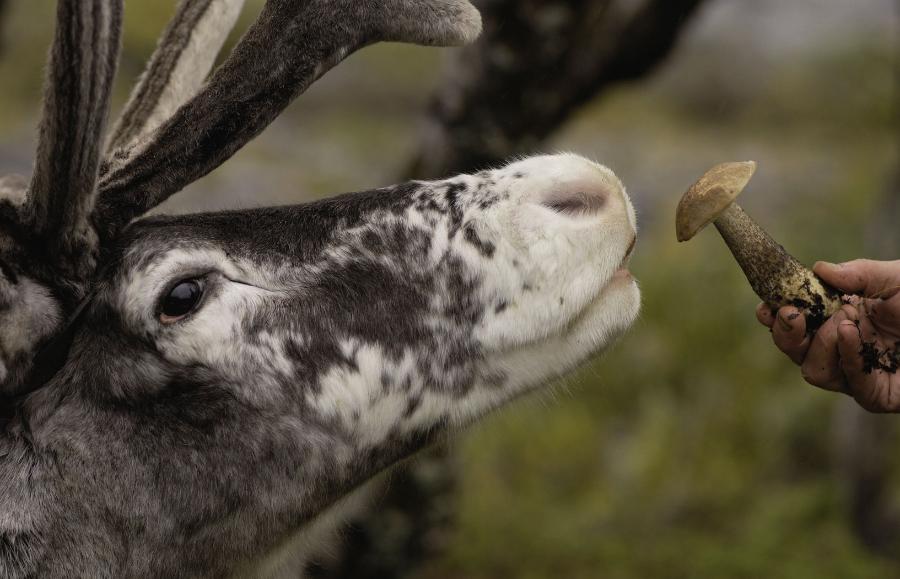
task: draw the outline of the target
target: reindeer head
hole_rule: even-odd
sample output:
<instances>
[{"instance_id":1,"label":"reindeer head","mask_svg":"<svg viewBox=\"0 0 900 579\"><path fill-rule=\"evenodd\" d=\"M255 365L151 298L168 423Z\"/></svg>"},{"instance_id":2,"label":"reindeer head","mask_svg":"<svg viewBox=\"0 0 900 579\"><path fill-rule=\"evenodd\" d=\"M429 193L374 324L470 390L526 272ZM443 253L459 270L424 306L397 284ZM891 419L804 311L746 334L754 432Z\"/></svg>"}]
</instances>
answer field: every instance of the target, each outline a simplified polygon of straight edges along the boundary
<instances>
[{"instance_id":1,"label":"reindeer head","mask_svg":"<svg viewBox=\"0 0 900 579\"><path fill-rule=\"evenodd\" d=\"M41 554L12 552L17 561L46 561L28 569L46 576L71 572L76 565L59 553L81 552L89 536L96 562L108 562L122 576L217 576L270 550L355 486L419 448L448 427L462 425L578 364L606 346L634 321L640 294L625 265L635 241L635 215L623 187L610 170L574 155L533 157L490 171L433 182L413 182L299 206L141 219L144 213L224 161L274 119L294 97L355 49L382 39L442 45L470 41L480 32L478 13L464 0L360 2L356 0L271 0L227 61L201 84L242 2L234 0L184 0L102 154L102 136L117 53L121 3L104 0L60 0L37 162L32 181L0 180L0 357L0 387L15 409L8 440L27 433L34 467L45 474L49 491L20 500L21 517L0 518L0 533L40 535ZM51 514L32 516L39 504L57 503Z\"/></svg>"}]
</instances>

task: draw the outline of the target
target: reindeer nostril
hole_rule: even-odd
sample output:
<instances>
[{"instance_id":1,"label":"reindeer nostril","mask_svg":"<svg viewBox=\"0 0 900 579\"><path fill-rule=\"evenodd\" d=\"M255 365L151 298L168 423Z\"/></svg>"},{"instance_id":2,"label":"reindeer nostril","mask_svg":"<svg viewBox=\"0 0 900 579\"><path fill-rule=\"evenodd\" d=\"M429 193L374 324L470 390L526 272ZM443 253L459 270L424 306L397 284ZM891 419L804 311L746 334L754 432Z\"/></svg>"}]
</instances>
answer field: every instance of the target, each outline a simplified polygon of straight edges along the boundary
<instances>
[{"instance_id":1,"label":"reindeer nostril","mask_svg":"<svg viewBox=\"0 0 900 579\"><path fill-rule=\"evenodd\" d=\"M596 213L603 209L607 201L607 197L605 193L590 193L582 191L560 194L555 194L544 200L543 205L560 213L577 216L582 215L588 215Z\"/></svg>"}]
</instances>

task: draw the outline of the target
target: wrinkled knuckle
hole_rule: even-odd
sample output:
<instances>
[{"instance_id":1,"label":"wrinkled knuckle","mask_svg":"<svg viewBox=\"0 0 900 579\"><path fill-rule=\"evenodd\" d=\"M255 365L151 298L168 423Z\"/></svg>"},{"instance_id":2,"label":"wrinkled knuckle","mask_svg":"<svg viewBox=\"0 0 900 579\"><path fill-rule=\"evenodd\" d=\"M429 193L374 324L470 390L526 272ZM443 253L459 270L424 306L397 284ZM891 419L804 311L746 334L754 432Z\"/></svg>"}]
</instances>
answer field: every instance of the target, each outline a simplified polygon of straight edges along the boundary
<instances>
[{"instance_id":1,"label":"wrinkled knuckle","mask_svg":"<svg viewBox=\"0 0 900 579\"><path fill-rule=\"evenodd\" d=\"M896 413L900 412L900 387L897 388L887 387L886 400L884 406L885 412Z\"/></svg>"},{"instance_id":2,"label":"wrinkled knuckle","mask_svg":"<svg viewBox=\"0 0 900 579\"><path fill-rule=\"evenodd\" d=\"M838 312L841 313L845 316L845 319L852 320L858 320L858 311L856 306L851 304L844 304Z\"/></svg>"}]
</instances>

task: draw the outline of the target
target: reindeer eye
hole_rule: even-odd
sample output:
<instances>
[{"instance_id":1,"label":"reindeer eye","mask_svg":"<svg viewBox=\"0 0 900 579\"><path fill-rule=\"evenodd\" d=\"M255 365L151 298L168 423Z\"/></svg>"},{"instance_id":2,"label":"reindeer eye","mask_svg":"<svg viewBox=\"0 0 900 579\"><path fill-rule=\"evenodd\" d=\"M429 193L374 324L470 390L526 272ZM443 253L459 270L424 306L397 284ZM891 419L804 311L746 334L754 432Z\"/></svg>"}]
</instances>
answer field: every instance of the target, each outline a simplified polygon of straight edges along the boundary
<instances>
[{"instance_id":1,"label":"reindeer eye","mask_svg":"<svg viewBox=\"0 0 900 579\"><path fill-rule=\"evenodd\" d=\"M161 321L165 323L171 323L185 316L195 309L202 296L203 290L201 283L196 280L185 280L176 284L163 299L161 303L160 314Z\"/></svg>"}]
</instances>

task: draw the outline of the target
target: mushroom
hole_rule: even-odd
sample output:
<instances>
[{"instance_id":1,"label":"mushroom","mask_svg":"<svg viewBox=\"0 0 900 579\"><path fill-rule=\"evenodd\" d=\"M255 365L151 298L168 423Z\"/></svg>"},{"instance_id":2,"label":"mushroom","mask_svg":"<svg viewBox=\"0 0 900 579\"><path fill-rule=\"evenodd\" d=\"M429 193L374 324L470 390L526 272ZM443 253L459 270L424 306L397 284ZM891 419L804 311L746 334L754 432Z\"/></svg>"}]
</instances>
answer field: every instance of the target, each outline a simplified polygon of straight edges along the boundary
<instances>
[{"instance_id":1,"label":"mushroom","mask_svg":"<svg viewBox=\"0 0 900 579\"><path fill-rule=\"evenodd\" d=\"M734 201L747 185L756 169L756 162L727 162L716 166L703 175L685 194L678 205L676 217L676 230L678 242L688 241L709 223L713 222L759 297L773 308L793 305L806 314L808 332L815 332L842 304L840 292L827 285L811 271L803 266L769 235Z\"/></svg>"}]
</instances>

